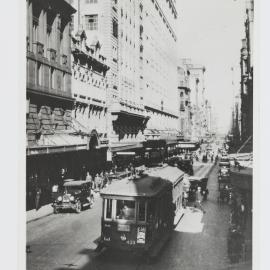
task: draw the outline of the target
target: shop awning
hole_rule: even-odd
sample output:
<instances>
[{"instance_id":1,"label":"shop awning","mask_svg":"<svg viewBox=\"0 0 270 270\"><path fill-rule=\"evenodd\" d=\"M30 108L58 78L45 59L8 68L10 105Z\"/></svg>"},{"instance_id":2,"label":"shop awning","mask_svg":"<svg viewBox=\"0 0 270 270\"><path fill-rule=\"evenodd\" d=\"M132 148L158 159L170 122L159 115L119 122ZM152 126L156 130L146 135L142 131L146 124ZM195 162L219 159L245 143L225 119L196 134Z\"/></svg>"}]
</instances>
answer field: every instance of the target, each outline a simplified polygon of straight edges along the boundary
<instances>
[{"instance_id":1,"label":"shop awning","mask_svg":"<svg viewBox=\"0 0 270 270\"><path fill-rule=\"evenodd\" d=\"M63 152L77 151L82 150L86 150L87 148L87 138L85 135L84 137L76 135L73 135L69 133L57 133L53 134L48 134L42 135L41 139L34 145L30 147L27 147L26 151L28 156L32 155L47 154Z\"/></svg>"},{"instance_id":2,"label":"shop awning","mask_svg":"<svg viewBox=\"0 0 270 270\"><path fill-rule=\"evenodd\" d=\"M143 147L143 144L140 142L135 142L133 143L112 143L110 146L111 151L114 152L121 152L127 150L138 149Z\"/></svg>"}]
</instances>

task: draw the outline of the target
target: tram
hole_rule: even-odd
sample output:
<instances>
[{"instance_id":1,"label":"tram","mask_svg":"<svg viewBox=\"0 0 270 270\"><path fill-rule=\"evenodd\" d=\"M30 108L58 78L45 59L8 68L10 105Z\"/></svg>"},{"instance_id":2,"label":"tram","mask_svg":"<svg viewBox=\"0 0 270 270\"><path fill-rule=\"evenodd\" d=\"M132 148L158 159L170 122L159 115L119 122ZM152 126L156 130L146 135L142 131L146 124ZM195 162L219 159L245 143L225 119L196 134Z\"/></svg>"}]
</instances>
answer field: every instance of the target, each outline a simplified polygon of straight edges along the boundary
<instances>
[{"instance_id":1,"label":"tram","mask_svg":"<svg viewBox=\"0 0 270 270\"><path fill-rule=\"evenodd\" d=\"M101 236L97 250L105 248L142 252L149 255L151 250L159 246L162 246L169 237L174 227L176 212L179 211L179 207L182 202L182 194L179 187L182 182L184 173L176 167L167 166L160 168L146 170L143 175L129 179L127 178L113 183L108 187L102 190L100 194L103 200L103 206L101 222Z\"/></svg>"}]
</instances>

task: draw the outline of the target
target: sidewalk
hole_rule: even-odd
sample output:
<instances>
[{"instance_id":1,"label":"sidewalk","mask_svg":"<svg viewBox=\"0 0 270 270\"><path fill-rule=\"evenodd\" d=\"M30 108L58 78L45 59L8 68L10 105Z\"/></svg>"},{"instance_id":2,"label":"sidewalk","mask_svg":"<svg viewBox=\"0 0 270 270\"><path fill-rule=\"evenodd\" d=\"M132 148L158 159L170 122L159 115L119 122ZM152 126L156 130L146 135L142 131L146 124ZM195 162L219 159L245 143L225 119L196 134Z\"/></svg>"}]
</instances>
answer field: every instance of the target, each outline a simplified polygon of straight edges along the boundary
<instances>
[{"instance_id":1,"label":"sidewalk","mask_svg":"<svg viewBox=\"0 0 270 270\"><path fill-rule=\"evenodd\" d=\"M53 206L52 208L51 204L48 204L41 207L41 208L37 210L33 209L29 211L26 212L26 222L28 223L32 221L37 220L43 217L48 216L52 214L53 214Z\"/></svg>"}]
</instances>

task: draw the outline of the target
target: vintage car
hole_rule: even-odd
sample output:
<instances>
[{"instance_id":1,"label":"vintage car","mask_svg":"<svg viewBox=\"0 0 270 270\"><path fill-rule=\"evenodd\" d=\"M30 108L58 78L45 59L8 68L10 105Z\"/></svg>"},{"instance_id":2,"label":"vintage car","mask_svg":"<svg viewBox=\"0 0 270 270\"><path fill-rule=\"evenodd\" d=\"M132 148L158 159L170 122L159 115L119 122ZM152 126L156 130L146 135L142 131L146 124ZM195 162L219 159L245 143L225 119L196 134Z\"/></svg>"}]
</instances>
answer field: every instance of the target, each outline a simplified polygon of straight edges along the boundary
<instances>
[{"instance_id":1,"label":"vintage car","mask_svg":"<svg viewBox=\"0 0 270 270\"><path fill-rule=\"evenodd\" d=\"M53 196L54 200L52 205L54 209L54 213L58 213L60 210L65 209L70 209L74 210L78 213L80 213L82 209L86 207L90 207L91 208L94 202L94 198L92 193L91 192L91 181L85 180L86 181L81 180L75 181L77 180L70 179L69 180L64 182L63 186L58 188Z\"/></svg>"}]
</instances>

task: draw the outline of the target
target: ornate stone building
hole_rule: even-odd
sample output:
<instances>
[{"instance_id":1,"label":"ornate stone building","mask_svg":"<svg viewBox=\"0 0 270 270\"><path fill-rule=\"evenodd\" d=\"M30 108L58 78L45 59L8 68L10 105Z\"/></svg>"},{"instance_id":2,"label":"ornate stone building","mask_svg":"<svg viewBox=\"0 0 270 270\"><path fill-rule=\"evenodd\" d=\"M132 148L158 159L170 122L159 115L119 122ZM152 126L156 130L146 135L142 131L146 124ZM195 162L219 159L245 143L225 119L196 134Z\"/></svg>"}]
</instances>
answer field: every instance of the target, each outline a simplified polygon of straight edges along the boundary
<instances>
[{"instance_id":1,"label":"ornate stone building","mask_svg":"<svg viewBox=\"0 0 270 270\"><path fill-rule=\"evenodd\" d=\"M76 152L83 144L81 138L73 135L71 113L74 101L71 94L71 50L70 28L71 16L75 11L66 1L62 0L55 1L51 0L27 0L26 5L27 16L26 57L27 70L26 87L27 107L26 111L27 153L27 207L33 207L33 203L35 191L38 187L42 189L44 203L50 199L50 188L53 183L59 180L60 176L62 170L67 167L67 163L72 163L70 153Z\"/></svg>"}]
</instances>

